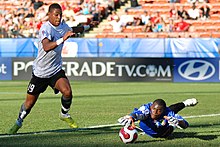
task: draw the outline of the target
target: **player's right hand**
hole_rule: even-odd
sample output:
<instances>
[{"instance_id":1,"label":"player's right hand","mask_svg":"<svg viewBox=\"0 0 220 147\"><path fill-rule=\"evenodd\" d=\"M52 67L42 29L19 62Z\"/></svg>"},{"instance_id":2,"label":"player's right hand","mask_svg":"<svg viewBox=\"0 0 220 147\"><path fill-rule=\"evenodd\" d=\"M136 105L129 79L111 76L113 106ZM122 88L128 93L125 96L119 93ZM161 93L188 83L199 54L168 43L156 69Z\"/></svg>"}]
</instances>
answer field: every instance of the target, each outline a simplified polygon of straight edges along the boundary
<instances>
[{"instance_id":1,"label":"player's right hand","mask_svg":"<svg viewBox=\"0 0 220 147\"><path fill-rule=\"evenodd\" d=\"M126 126L126 127L131 126L135 127L133 118L131 116L127 115L125 116L124 116L118 119L118 121L121 125Z\"/></svg>"},{"instance_id":2,"label":"player's right hand","mask_svg":"<svg viewBox=\"0 0 220 147\"><path fill-rule=\"evenodd\" d=\"M76 33L71 32L73 31L68 31L68 33L67 31L63 37L64 42L66 40L70 37L74 35Z\"/></svg>"}]
</instances>

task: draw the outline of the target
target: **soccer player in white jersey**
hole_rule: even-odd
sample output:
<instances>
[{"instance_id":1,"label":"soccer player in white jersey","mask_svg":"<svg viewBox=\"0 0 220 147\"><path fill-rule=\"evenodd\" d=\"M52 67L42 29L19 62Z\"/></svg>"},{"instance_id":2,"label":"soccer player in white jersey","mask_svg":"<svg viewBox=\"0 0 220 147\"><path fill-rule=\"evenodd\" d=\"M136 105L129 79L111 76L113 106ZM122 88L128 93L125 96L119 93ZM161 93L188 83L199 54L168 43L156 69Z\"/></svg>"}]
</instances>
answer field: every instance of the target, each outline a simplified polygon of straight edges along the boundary
<instances>
[{"instance_id":1,"label":"soccer player in white jersey","mask_svg":"<svg viewBox=\"0 0 220 147\"><path fill-rule=\"evenodd\" d=\"M68 79L65 75L65 73L62 69L62 60L61 53L64 41L76 33L81 32L88 29L93 26L93 24L79 27L70 28L62 19L62 10L59 4L55 3L49 6L48 16L49 17L48 21L43 24L39 32L38 53L33 65L33 70L32 77L28 86L26 100L21 106L18 117L13 127L9 130L8 134L16 134L18 130L22 127L23 120L30 112L32 108L36 102L40 94L44 92L47 88L49 86L54 89L54 92L58 94L59 90L62 94L61 101L61 106L60 119L68 123L71 128L76 128L78 127L75 121L71 117L68 112L70 108L72 101L72 92L70 84Z\"/></svg>"}]
</instances>

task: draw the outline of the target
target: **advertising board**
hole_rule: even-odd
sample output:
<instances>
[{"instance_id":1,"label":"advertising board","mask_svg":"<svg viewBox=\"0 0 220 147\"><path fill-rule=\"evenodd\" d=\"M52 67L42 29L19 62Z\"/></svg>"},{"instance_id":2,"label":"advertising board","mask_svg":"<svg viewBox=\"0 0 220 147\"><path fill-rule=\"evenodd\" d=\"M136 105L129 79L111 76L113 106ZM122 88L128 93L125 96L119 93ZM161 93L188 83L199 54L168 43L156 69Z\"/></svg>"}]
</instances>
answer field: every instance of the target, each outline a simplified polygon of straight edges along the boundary
<instances>
[{"instance_id":1,"label":"advertising board","mask_svg":"<svg viewBox=\"0 0 220 147\"><path fill-rule=\"evenodd\" d=\"M11 80L12 78L12 65L11 58L0 58L0 80Z\"/></svg>"},{"instance_id":2,"label":"advertising board","mask_svg":"<svg viewBox=\"0 0 220 147\"><path fill-rule=\"evenodd\" d=\"M173 60L166 58L64 58L63 63L63 68L66 72L67 77L71 80L86 80L109 81L155 81L153 82L160 81L171 82L173 78L172 74ZM33 58L13 58L13 80L26 80L30 79L32 70Z\"/></svg>"},{"instance_id":3,"label":"advertising board","mask_svg":"<svg viewBox=\"0 0 220 147\"><path fill-rule=\"evenodd\" d=\"M178 59L174 59L174 82L218 82L220 81L219 72L219 58L180 58Z\"/></svg>"}]
</instances>

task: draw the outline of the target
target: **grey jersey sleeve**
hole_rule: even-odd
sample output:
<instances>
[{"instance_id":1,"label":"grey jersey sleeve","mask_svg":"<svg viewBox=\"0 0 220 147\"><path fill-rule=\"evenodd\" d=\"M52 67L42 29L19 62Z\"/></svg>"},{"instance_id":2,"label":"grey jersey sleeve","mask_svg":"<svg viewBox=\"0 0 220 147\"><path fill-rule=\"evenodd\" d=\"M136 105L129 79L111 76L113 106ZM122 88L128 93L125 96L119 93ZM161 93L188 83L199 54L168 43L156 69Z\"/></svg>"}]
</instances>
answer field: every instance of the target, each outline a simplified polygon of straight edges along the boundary
<instances>
[{"instance_id":1,"label":"grey jersey sleeve","mask_svg":"<svg viewBox=\"0 0 220 147\"><path fill-rule=\"evenodd\" d=\"M41 43L43 39L48 38L50 40L52 40L52 37L51 36L49 27L47 25L43 25L40 30L39 35L39 40Z\"/></svg>"}]
</instances>

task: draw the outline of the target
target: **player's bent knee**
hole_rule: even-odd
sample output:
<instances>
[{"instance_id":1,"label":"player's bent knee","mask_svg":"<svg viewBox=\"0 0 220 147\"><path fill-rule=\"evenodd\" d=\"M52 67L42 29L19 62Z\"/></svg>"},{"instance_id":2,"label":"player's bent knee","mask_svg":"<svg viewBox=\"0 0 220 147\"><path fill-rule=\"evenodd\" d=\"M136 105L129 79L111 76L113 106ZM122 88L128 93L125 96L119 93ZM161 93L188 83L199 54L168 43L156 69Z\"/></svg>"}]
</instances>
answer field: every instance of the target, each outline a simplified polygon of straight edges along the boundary
<instances>
[{"instance_id":1,"label":"player's bent knee","mask_svg":"<svg viewBox=\"0 0 220 147\"><path fill-rule=\"evenodd\" d=\"M63 96L66 98L72 98L72 91L70 90L66 89L62 91Z\"/></svg>"}]
</instances>

